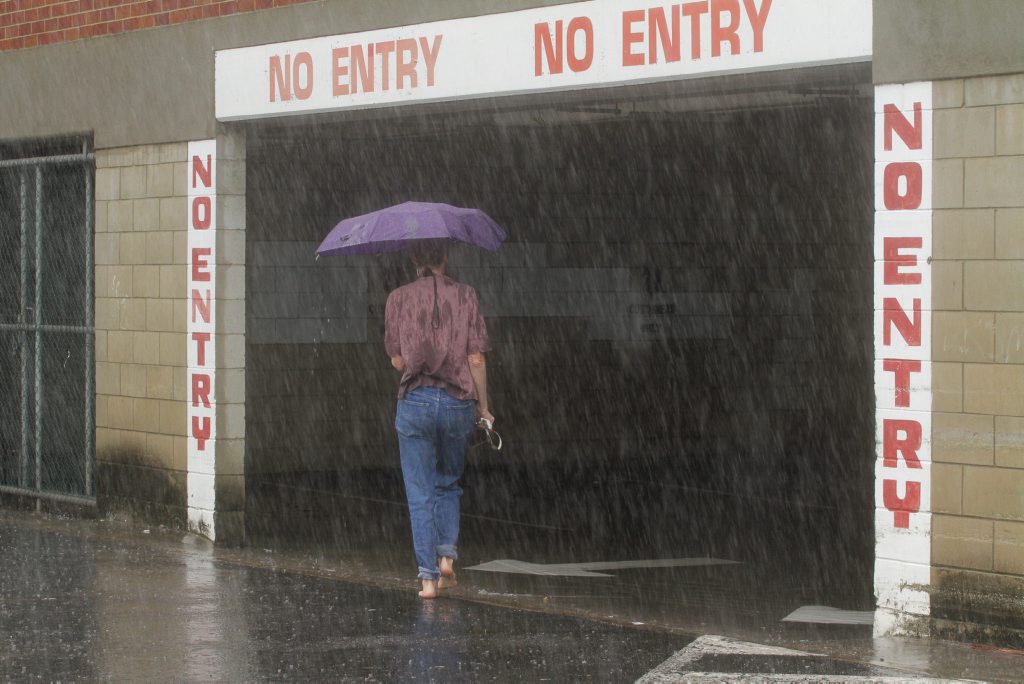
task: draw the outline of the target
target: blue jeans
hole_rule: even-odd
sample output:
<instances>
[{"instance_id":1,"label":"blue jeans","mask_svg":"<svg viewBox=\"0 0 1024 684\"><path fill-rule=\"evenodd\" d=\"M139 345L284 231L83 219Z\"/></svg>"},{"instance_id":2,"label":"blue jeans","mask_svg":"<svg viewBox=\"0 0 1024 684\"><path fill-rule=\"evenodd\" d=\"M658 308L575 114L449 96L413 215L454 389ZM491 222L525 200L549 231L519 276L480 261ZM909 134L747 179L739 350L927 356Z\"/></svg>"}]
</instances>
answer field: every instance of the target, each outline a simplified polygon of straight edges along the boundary
<instances>
[{"instance_id":1,"label":"blue jeans","mask_svg":"<svg viewBox=\"0 0 1024 684\"><path fill-rule=\"evenodd\" d=\"M475 401L454 399L440 388L417 388L398 401L395 424L398 435L402 469L410 515L414 548L420 579L437 580L439 576L438 557L456 558L459 532L459 508L462 491L459 481L463 473L468 443L476 422Z\"/></svg>"}]
</instances>

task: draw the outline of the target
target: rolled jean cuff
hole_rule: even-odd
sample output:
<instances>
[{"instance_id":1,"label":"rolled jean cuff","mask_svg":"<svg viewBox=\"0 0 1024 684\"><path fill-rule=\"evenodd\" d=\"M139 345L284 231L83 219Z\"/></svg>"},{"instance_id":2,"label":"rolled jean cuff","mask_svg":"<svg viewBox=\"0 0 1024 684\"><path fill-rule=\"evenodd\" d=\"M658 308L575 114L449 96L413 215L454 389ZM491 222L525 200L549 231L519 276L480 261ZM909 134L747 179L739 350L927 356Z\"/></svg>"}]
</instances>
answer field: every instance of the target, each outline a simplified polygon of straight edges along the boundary
<instances>
[{"instance_id":1,"label":"rolled jean cuff","mask_svg":"<svg viewBox=\"0 0 1024 684\"><path fill-rule=\"evenodd\" d=\"M443 557L450 558L453 560L457 560L458 556L457 547L453 545L438 545L436 548L437 557Z\"/></svg>"},{"instance_id":2,"label":"rolled jean cuff","mask_svg":"<svg viewBox=\"0 0 1024 684\"><path fill-rule=\"evenodd\" d=\"M440 576L439 570L429 570L419 566L418 579L425 580L437 581Z\"/></svg>"}]
</instances>

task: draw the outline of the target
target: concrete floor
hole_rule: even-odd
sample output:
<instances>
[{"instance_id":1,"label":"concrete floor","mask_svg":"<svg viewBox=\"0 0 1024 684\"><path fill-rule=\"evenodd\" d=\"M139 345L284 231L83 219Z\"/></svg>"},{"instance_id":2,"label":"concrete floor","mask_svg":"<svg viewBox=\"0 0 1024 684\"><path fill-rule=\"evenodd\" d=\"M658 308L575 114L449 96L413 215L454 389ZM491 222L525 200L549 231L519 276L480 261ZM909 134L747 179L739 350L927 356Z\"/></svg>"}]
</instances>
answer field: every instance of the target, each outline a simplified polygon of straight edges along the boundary
<instances>
[{"instance_id":1,"label":"concrete floor","mask_svg":"<svg viewBox=\"0 0 1024 684\"><path fill-rule=\"evenodd\" d=\"M1024 657L933 639L872 639L864 627L779 624L777 613L787 601L748 593L717 604L714 578L730 566L602 569L609 577L506 574L460 569L460 584L440 601L420 602L403 549L345 550L317 547L286 549L219 549L192 535L109 520L76 520L0 510L0 670L11 679L220 680L296 679L558 681L631 681L657 669L682 676L684 666L721 667L731 672L768 673L794 667L832 677L886 676L1019 681L1024 673ZM758 643L750 650L711 655L693 639L711 633ZM760 645L795 648L804 655L757 655ZM722 581L716 595L726 597L733 583Z\"/></svg>"}]
</instances>

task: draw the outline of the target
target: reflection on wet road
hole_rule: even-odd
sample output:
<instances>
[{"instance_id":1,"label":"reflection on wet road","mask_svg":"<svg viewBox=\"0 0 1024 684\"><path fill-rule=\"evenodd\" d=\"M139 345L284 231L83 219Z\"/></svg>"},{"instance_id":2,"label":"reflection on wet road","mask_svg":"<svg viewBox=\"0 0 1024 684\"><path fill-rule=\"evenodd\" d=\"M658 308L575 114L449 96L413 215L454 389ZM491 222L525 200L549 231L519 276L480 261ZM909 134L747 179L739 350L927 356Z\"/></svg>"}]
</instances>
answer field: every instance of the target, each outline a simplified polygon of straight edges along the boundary
<instances>
[{"instance_id":1,"label":"reflection on wet road","mask_svg":"<svg viewBox=\"0 0 1024 684\"><path fill-rule=\"evenodd\" d=\"M580 619L521 611L448 599L424 603L413 593L363 586L295 573L217 561L210 546L192 537L166 534L131 535L104 524L32 519L0 511L0 672L10 679L154 681L169 680L347 679L368 681L539 680L566 681L587 680L632 681L687 644L685 638L600 624Z\"/></svg>"}]
</instances>

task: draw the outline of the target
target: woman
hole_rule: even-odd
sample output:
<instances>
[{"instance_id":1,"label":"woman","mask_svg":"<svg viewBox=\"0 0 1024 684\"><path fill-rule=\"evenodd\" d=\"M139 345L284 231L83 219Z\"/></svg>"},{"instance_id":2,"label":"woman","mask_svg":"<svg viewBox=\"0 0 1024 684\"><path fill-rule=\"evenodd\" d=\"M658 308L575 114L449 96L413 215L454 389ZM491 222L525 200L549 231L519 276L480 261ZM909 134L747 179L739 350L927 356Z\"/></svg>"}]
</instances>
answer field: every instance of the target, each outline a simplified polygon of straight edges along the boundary
<instances>
[{"instance_id":1,"label":"woman","mask_svg":"<svg viewBox=\"0 0 1024 684\"><path fill-rule=\"evenodd\" d=\"M413 243L411 256L417 272L416 280L389 293L385 315L385 347L394 368L403 373L399 384L396 422L403 475L411 520L414 549L422 587L421 598L435 598L440 590L455 585L454 563L458 556L460 480L463 473L468 442L478 419L495 420L488 407L485 352L490 350L486 328L474 289L444 276L447 260L447 240L420 240Z\"/></svg>"}]
</instances>

